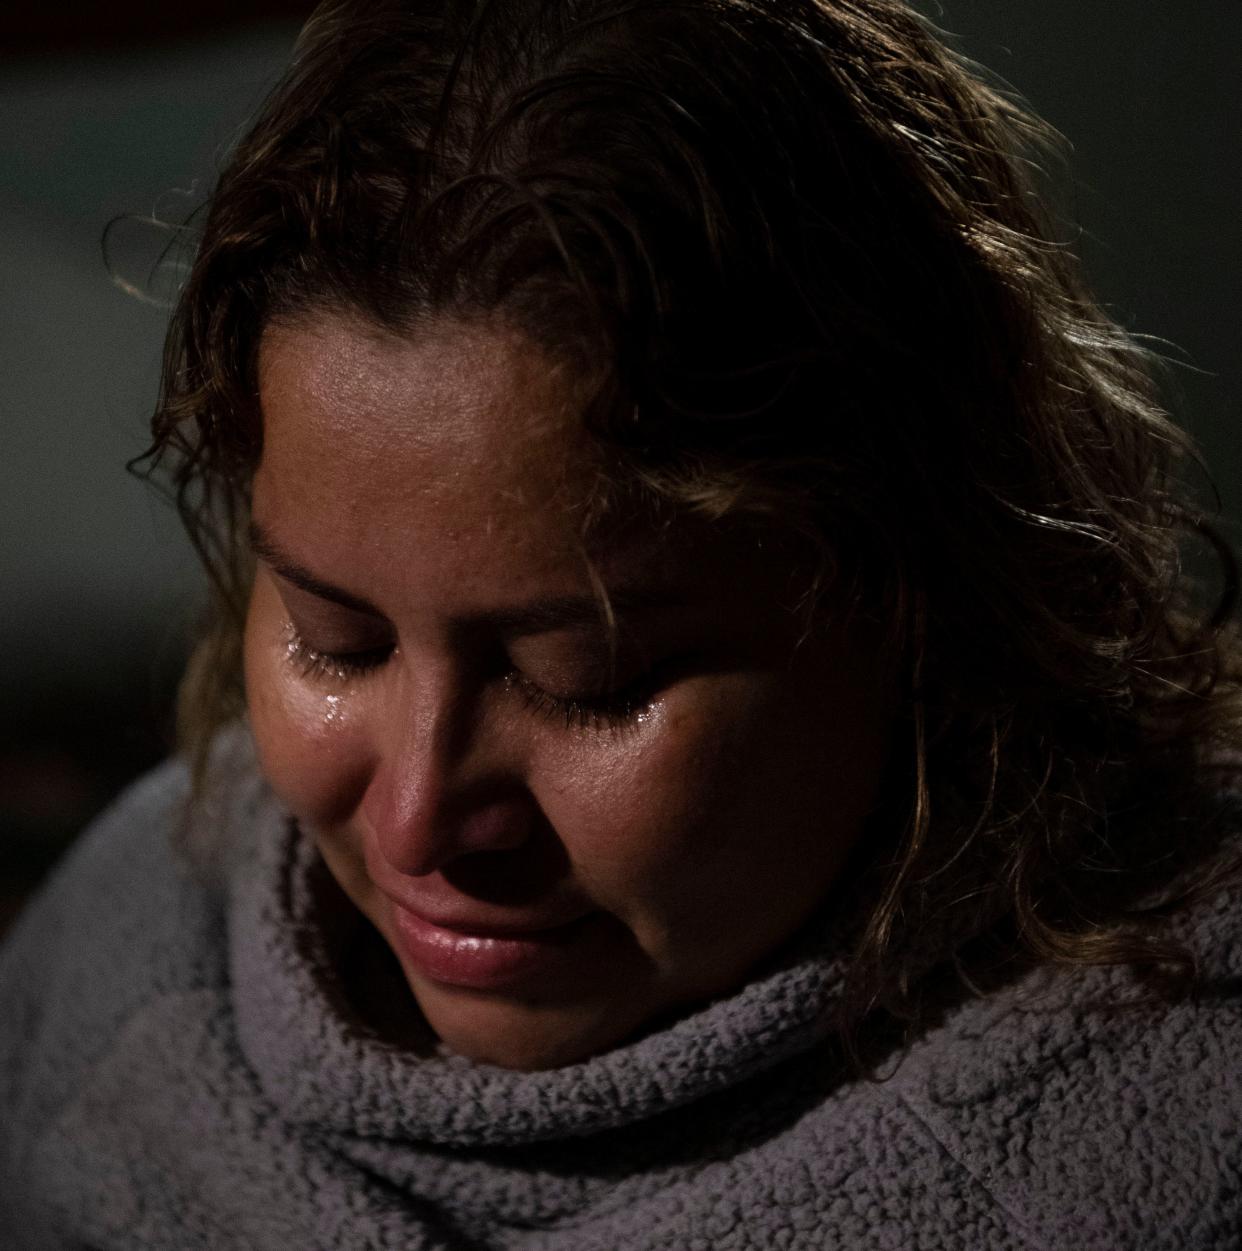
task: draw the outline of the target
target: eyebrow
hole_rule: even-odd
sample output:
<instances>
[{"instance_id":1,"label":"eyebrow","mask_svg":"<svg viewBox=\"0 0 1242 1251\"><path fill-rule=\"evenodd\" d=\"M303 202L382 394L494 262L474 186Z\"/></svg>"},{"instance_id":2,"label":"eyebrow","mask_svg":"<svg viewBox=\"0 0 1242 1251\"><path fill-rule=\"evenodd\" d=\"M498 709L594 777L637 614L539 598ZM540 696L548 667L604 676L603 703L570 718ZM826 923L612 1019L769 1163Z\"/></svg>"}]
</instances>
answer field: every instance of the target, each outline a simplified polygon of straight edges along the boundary
<instances>
[{"instance_id":1,"label":"eyebrow","mask_svg":"<svg viewBox=\"0 0 1242 1251\"><path fill-rule=\"evenodd\" d=\"M607 624L607 613L603 602L595 595L549 597L512 608L482 612L469 618L469 626L488 628L502 635L514 637L576 627L600 627ZM262 526L253 521L248 529L251 549L275 574L301 590L359 613L381 618L385 615L368 601L320 578L287 554ZM673 599L663 587L632 587L609 591L608 604L615 616L630 615L652 607L672 607Z\"/></svg>"},{"instance_id":2,"label":"eyebrow","mask_svg":"<svg viewBox=\"0 0 1242 1251\"><path fill-rule=\"evenodd\" d=\"M318 577L288 555L257 522L251 521L249 528L250 550L277 575L299 589L362 614L378 617L384 616L378 609L367 601Z\"/></svg>"}]
</instances>

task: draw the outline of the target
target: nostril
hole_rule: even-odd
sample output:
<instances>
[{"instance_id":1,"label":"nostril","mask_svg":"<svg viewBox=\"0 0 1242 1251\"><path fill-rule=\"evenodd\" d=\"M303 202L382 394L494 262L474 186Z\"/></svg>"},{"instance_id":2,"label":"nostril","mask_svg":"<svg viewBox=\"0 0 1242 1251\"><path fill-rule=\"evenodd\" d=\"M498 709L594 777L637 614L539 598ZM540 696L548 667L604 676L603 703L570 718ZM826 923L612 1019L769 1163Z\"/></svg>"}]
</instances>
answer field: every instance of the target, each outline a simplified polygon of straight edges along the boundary
<instances>
[{"instance_id":1,"label":"nostril","mask_svg":"<svg viewBox=\"0 0 1242 1251\"><path fill-rule=\"evenodd\" d=\"M569 859L563 846L546 824L533 831L531 837L519 848L474 853L461 856L443 867L440 877L458 894L493 905L519 908L546 901L570 875Z\"/></svg>"},{"instance_id":2,"label":"nostril","mask_svg":"<svg viewBox=\"0 0 1242 1251\"><path fill-rule=\"evenodd\" d=\"M528 807L515 798L490 802L483 806L473 808L459 817L459 828L454 839L463 854L512 850L522 846L531 834L531 819Z\"/></svg>"}]
</instances>

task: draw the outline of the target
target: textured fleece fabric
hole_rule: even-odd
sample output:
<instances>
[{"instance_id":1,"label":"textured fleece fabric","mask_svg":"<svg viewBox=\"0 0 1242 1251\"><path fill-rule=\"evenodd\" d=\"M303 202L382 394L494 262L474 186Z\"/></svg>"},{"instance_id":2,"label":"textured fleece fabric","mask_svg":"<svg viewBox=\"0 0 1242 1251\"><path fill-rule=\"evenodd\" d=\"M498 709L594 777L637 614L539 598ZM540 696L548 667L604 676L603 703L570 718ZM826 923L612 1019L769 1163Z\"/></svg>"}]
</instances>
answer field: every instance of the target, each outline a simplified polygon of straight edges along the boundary
<instances>
[{"instance_id":1,"label":"textured fleece fabric","mask_svg":"<svg viewBox=\"0 0 1242 1251\"><path fill-rule=\"evenodd\" d=\"M315 903L323 866L257 779L241 775L213 819L233 829L227 866L209 876L173 850L188 783L183 768L170 764L140 783L87 835L12 934L0 961L0 1247L25 1248L481 1251L492 1248L531 1251L788 1251L831 1248L1205 1249L1242 1247L1242 921L1226 895L1196 915L1192 935L1219 993L1163 1010L1100 1011L1098 997L1127 989L1123 971L1042 977L954 1008L907 1052L883 1083L849 1077L824 1039L824 1015L842 981L831 926L734 995L583 1064L530 1075L399 1049L362 1026L339 993Z\"/></svg>"}]
</instances>

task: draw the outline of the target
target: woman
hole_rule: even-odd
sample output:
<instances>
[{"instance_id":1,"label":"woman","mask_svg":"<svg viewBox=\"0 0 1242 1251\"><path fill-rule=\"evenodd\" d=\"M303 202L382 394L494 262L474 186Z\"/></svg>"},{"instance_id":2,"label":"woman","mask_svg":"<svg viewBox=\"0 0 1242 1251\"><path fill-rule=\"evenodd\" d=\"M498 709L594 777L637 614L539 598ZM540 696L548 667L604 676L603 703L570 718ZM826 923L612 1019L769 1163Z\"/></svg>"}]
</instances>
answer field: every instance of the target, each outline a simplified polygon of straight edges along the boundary
<instances>
[{"instance_id":1,"label":"woman","mask_svg":"<svg viewBox=\"0 0 1242 1251\"><path fill-rule=\"evenodd\" d=\"M215 618L186 679L187 756L142 783L91 833L19 928L4 955L5 1203L17 1246L564 1248L914 1246L1229 1247L1239 1229L1237 832L1229 753L1237 704L1236 645L1179 575L1178 541L1193 526L1174 474L1184 442L1156 406L1141 354L1101 315L1039 217L1022 158L1038 133L893 0L411 0L322 6L305 29L291 70L220 177L170 335L151 464L170 478L214 582Z\"/></svg>"}]
</instances>

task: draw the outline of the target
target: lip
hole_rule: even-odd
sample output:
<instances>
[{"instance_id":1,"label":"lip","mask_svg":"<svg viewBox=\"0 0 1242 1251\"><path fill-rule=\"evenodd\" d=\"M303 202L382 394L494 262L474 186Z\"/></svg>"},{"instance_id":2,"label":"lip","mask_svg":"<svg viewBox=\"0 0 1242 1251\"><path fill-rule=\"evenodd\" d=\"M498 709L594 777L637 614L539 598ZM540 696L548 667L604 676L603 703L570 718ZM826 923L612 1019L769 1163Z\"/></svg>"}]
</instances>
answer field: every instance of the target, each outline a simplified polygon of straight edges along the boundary
<instances>
[{"instance_id":1,"label":"lip","mask_svg":"<svg viewBox=\"0 0 1242 1251\"><path fill-rule=\"evenodd\" d=\"M482 918L454 917L435 921L390 900L394 935L398 952L412 968L425 977L444 985L483 991L498 991L554 976L571 962L570 949L592 922L594 913L554 925L499 924Z\"/></svg>"}]
</instances>

